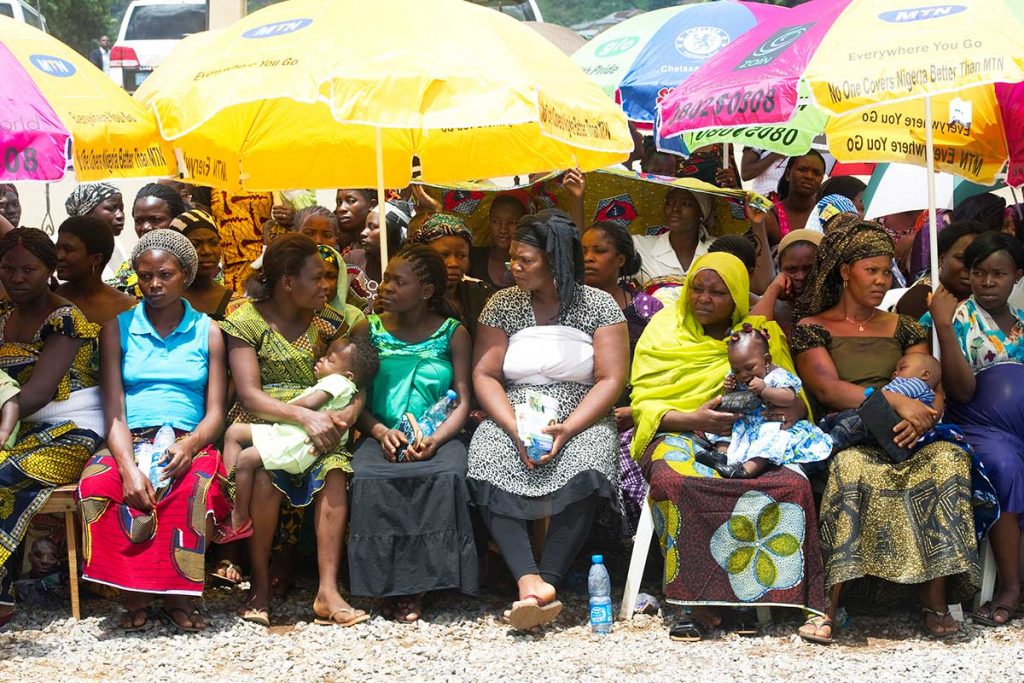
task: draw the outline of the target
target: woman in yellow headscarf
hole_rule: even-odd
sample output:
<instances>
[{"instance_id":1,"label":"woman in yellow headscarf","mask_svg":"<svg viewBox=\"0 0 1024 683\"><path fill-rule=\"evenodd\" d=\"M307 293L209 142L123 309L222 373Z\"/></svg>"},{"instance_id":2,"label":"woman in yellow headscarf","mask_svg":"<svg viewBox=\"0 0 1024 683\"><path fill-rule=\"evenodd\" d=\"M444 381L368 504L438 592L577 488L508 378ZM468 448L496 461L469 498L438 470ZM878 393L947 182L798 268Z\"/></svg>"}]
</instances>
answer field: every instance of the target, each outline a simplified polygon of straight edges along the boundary
<instances>
[{"instance_id":1,"label":"woman in yellow headscarf","mask_svg":"<svg viewBox=\"0 0 1024 683\"><path fill-rule=\"evenodd\" d=\"M723 618L709 605L739 607L766 605L800 607L820 615L824 608L823 574L812 493L806 478L795 469L773 467L754 479L723 479L713 470L697 462L695 456L705 444L704 433L728 435L738 415L718 410L723 382L730 369L725 338L745 322L768 332L772 363L793 372L793 363L779 325L749 311L749 276L740 260L727 253L711 253L697 259L688 273L679 302L655 314L638 342L632 370L632 406L636 430L631 450L650 486L649 497L665 562L664 593L670 603L692 607L692 616L674 624L669 634L675 640L699 640L705 630L720 625ZM797 414L785 415L768 408L765 416L790 423L805 416L806 406L798 404Z\"/></svg>"}]
</instances>

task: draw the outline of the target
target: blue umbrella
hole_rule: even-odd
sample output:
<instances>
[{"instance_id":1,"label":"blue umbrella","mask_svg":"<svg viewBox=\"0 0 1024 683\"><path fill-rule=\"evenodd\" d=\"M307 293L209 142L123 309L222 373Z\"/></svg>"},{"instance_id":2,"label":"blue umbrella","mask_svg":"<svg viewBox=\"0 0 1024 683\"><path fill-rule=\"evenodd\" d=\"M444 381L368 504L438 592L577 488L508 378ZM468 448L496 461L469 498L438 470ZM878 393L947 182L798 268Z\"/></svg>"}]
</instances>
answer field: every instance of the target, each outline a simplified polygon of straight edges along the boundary
<instances>
[{"instance_id":1,"label":"blue umbrella","mask_svg":"<svg viewBox=\"0 0 1024 683\"><path fill-rule=\"evenodd\" d=\"M773 5L727 0L678 6L645 13L620 23L597 36L573 55L573 60L611 95L615 96L630 120L643 132L653 131L659 100L684 81L708 59L745 32L772 14L790 11Z\"/></svg>"}]
</instances>

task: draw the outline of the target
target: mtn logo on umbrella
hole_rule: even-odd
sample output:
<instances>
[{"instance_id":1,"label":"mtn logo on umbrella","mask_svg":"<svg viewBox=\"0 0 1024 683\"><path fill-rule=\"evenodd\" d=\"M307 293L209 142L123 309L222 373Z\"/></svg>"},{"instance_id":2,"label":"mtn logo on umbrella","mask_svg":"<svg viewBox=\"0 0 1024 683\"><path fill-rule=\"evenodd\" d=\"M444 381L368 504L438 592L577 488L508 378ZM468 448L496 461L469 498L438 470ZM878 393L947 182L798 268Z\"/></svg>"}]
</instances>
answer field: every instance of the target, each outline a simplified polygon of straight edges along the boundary
<instances>
[{"instance_id":1,"label":"mtn logo on umbrella","mask_svg":"<svg viewBox=\"0 0 1024 683\"><path fill-rule=\"evenodd\" d=\"M802 25L783 27L770 36L736 66L735 71L751 68L756 68L769 64L788 48L796 42L813 26L815 22Z\"/></svg>"},{"instance_id":2,"label":"mtn logo on umbrella","mask_svg":"<svg viewBox=\"0 0 1024 683\"><path fill-rule=\"evenodd\" d=\"M962 5L941 5L919 8L886 11L878 15L880 19L887 22L894 23L902 23L932 19L949 16L960 13L967 10L967 7Z\"/></svg>"},{"instance_id":3,"label":"mtn logo on umbrella","mask_svg":"<svg viewBox=\"0 0 1024 683\"><path fill-rule=\"evenodd\" d=\"M729 34L721 28L712 26L700 26L687 29L679 34L675 40L675 48L682 56L694 59L705 59L711 56L729 44L731 38Z\"/></svg>"},{"instance_id":4,"label":"mtn logo on umbrella","mask_svg":"<svg viewBox=\"0 0 1024 683\"><path fill-rule=\"evenodd\" d=\"M28 58L32 65L39 70L49 75L62 78L70 77L76 73L76 67L68 61L58 57L44 54L33 54Z\"/></svg>"},{"instance_id":5,"label":"mtn logo on umbrella","mask_svg":"<svg viewBox=\"0 0 1024 683\"><path fill-rule=\"evenodd\" d=\"M291 33L304 28L312 24L313 20L309 18L300 18L266 24L249 30L242 34L242 37L250 39L258 39L274 37Z\"/></svg>"}]
</instances>

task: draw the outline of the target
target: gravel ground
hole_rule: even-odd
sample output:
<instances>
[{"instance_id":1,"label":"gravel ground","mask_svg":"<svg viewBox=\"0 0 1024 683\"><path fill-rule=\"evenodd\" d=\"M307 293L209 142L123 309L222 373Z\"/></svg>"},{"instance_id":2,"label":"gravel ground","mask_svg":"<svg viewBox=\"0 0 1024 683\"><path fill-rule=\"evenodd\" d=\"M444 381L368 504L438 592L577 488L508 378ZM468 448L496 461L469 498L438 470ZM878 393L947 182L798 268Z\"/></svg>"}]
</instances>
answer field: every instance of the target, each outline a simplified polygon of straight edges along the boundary
<instances>
[{"instance_id":1,"label":"gravel ground","mask_svg":"<svg viewBox=\"0 0 1024 683\"><path fill-rule=\"evenodd\" d=\"M75 623L63 610L22 610L0 634L0 680L35 681L148 680L381 680L397 676L410 680L480 681L547 681L608 680L666 681L781 680L831 680L912 681L959 675L965 680L1024 681L1024 622L1018 620L1000 630L967 625L961 638L943 643L921 637L917 616L902 612L885 618L856 616L832 648L805 644L795 636L796 614L776 609L775 616L786 621L768 626L761 637L745 638L720 632L697 644L671 643L662 617L638 615L631 624L616 622L614 633L603 637L589 633L585 597L573 595L563 597L567 609L553 627L534 635L515 633L494 618L507 601L492 593L477 601L446 594L427 602L427 620L416 625L401 625L375 614L373 620L349 629L309 624L312 593L308 584L273 610L274 627L268 630L238 621L233 612L242 594L221 589L209 591L204 605L209 629L201 635L180 635L158 620L142 633L122 635L115 626L116 605L99 599L84 602L85 619Z\"/></svg>"}]
</instances>

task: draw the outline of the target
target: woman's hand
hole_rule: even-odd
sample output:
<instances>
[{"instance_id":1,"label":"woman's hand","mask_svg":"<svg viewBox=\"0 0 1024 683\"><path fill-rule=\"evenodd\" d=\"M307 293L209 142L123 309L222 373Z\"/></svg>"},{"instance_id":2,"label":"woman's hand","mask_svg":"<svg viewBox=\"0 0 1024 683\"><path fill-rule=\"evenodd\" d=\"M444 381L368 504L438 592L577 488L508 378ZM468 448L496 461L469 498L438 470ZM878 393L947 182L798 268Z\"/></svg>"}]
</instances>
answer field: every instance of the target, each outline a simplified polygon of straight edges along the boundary
<instances>
[{"instance_id":1,"label":"woman's hand","mask_svg":"<svg viewBox=\"0 0 1024 683\"><path fill-rule=\"evenodd\" d=\"M580 199L584 196L585 188L585 178L582 172L578 169L568 169L563 176L562 183L570 195L575 199Z\"/></svg>"},{"instance_id":2,"label":"woman's hand","mask_svg":"<svg viewBox=\"0 0 1024 683\"><path fill-rule=\"evenodd\" d=\"M152 485L144 473L133 462L126 472L121 472L123 497L128 506L142 512L149 512L156 506L156 494Z\"/></svg>"},{"instance_id":3,"label":"woman's hand","mask_svg":"<svg viewBox=\"0 0 1024 683\"><path fill-rule=\"evenodd\" d=\"M160 481L169 481L184 475L189 469L196 451L187 443L190 439L185 439L174 442L164 453L159 464L163 467L160 477Z\"/></svg>"},{"instance_id":4,"label":"woman's hand","mask_svg":"<svg viewBox=\"0 0 1024 683\"><path fill-rule=\"evenodd\" d=\"M932 295L929 303L928 308L933 320L934 324L949 324L952 322L959 303L956 297L948 291L940 284L935 290Z\"/></svg>"},{"instance_id":5,"label":"woman's hand","mask_svg":"<svg viewBox=\"0 0 1024 683\"><path fill-rule=\"evenodd\" d=\"M772 281L769 285L768 289L765 291L764 296L771 294L775 296L776 300L784 300L788 301L793 299L793 292L792 281L788 275L784 273L779 273Z\"/></svg>"},{"instance_id":6,"label":"woman's hand","mask_svg":"<svg viewBox=\"0 0 1024 683\"><path fill-rule=\"evenodd\" d=\"M530 458L526 450L525 445L520 437L516 434L511 436L512 441L519 454L521 461L528 470L532 470L536 463L532 460Z\"/></svg>"},{"instance_id":7,"label":"woman's hand","mask_svg":"<svg viewBox=\"0 0 1024 683\"><path fill-rule=\"evenodd\" d=\"M614 409L614 414L618 431L624 432L634 427L634 423L632 409L629 405L624 407L619 407Z\"/></svg>"},{"instance_id":8,"label":"woman's hand","mask_svg":"<svg viewBox=\"0 0 1024 683\"><path fill-rule=\"evenodd\" d=\"M557 456L568 441L572 439L576 434L567 428L563 422L545 427L542 431L546 434L553 437L553 441L552 450L537 460L534 464L540 466L545 464Z\"/></svg>"},{"instance_id":9,"label":"woman's hand","mask_svg":"<svg viewBox=\"0 0 1024 683\"><path fill-rule=\"evenodd\" d=\"M764 407L763 416L766 421L777 422L782 422L781 429L789 429L797 422L808 417L808 410L806 404L801 400L797 400L789 407L776 406L770 404Z\"/></svg>"},{"instance_id":10,"label":"woman's hand","mask_svg":"<svg viewBox=\"0 0 1024 683\"><path fill-rule=\"evenodd\" d=\"M438 446L434 436L426 436L421 439L418 444L410 444L406 451L405 459L409 461L421 461L430 459L435 455Z\"/></svg>"},{"instance_id":11,"label":"woman's hand","mask_svg":"<svg viewBox=\"0 0 1024 683\"><path fill-rule=\"evenodd\" d=\"M378 439L386 456L390 462L397 462L397 451L408 443L406 436L401 431L394 429L388 429L382 432Z\"/></svg>"},{"instance_id":12,"label":"woman's hand","mask_svg":"<svg viewBox=\"0 0 1024 683\"><path fill-rule=\"evenodd\" d=\"M747 193L743 206L746 220L753 226L760 226L766 221L767 213L759 208L757 205L751 202L752 197L752 193Z\"/></svg>"},{"instance_id":13,"label":"woman's hand","mask_svg":"<svg viewBox=\"0 0 1024 683\"><path fill-rule=\"evenodd\" d=\"M340 428L331 413L306 410L300 424L306 432L316 452L323 454L328 453L336 448L345 430Z\"/></svg>"},{"instance_id":14,"label":"woman's hand","mask_svg":"<svg viewBox=\"0 0 1024 683\"><path fill-rule=\"evenodd\" d=\"M271 216L277 223L287 226L291 226L294 220L295 210L291 205L284 203L286 204L275 205L272 207Z\"/></svg>"},{"instance_id":15,"label":"woman's hand","mask_svg":"<svg viewBox=\"0 0 1024 683\"><path fill-rule=\"evenodd\" d=\"M716 410L722 400L722 396L717 396L704 404L693 413L698 428L702 431L725 436L731 434L733 424L742 417L736 413L723 412Z\"/></svg>"},{"instance_id":16,"label":"woman's hand","mask_svg":"<svg viewBox=\"0 0 1024 683\"><path fill-rule=\"evenodd\" d=\"M734 189L739 188L739 183L736 171L731 167L726 168L720 168L716 171L715 178L715 184L720 187L725 188L730 188Z\"/></svg>"},{"instance_id":17,"label":"woman's hand","mask_svg":"<svg viewBox=\"0 0 1024 683\"><path fill-rule=\"evenodd\" d=\"M895 393L884 391L884 396L902 421L895 426L893 440L896 445L905 448L911 447L919 438L930 430L938 420L939 416L938 412L920 401Z\"/></svg>"}]
</instances>

